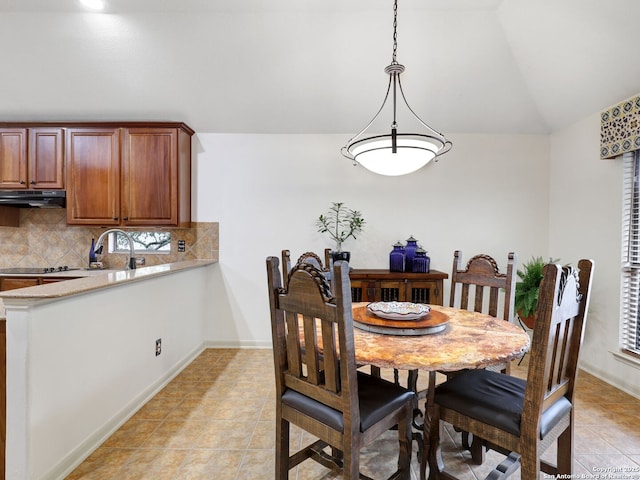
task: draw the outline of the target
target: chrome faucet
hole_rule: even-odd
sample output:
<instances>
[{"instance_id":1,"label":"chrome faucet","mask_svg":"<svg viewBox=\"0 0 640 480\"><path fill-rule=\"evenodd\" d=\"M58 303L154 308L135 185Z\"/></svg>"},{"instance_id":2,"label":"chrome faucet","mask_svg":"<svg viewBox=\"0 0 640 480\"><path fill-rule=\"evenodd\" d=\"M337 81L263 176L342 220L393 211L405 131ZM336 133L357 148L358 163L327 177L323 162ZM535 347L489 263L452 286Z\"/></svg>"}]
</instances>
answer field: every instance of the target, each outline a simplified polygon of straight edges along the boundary
<instances>
[{"instance_id":1,"label":"chrome faucet","mask_svg":"<svg viewBox=\"0 0 640 480\"><path fill-rule=\"evenodd\" d=\"M113 229L109 229L102 233L98 238L95 245L95 252L100 255L102 252L104 238L110 233L119 233L123 234L126 238L128 242L130 251L130 255L127 267L129 269L136 269L136 261L134 251L134 243L129 233L123 230L114 228Z\"/></svg>"}]
</instances>

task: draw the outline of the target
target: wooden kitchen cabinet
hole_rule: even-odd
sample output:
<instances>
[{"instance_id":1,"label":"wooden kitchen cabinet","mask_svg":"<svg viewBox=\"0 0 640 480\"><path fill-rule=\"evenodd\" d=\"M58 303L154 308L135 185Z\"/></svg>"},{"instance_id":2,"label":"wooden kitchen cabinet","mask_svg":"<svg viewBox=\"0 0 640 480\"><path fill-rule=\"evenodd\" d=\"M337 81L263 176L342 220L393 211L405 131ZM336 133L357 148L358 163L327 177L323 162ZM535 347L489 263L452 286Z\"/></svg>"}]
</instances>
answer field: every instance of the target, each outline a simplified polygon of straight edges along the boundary
<instances>
[{"instance_id":1,"label":"wooden kitchen cabinet","mask_svg":"<svg viewBox=\"0 0 640 480\"><path fill-rule=\"evenodd\" d=\"M46 276L44 277L39 277L40 284L44 285L46 284L55 283L63 281L71 280L79 278L84 278L82 277L73 277L69 276L59 277L52 277Z\"/></svg>"},{"instance_id":2,"label":"wooden kitchen cabinet","mask_svg":"<svg viewBox=\"0 0 640 480\"><path fill-rule=\"evenodd\" d=\"M67 201L67 223L78 225L93 225L116 226L121 224L120 213L120 128L79 128L75 127L67 129L66 134Z\"/></svg>"},{"instance_id":3,"label":"wooden kitchen cabinet","mask_svg":"<svg viewBox=\"0 0 640 480\"><path fill-rule=\"evenodd\" d=\"M67 223L74 225L124 226L160 226L189 227L191 220L191 137L193 132L183 124L168 124L156 125L140 123L121 127L107 128L67 128L66 162L67 166Z\"/></svg>"},{"instance_id":4,"label":"wooden kitchen cabinet","mask_svg":"<svg viewBox=\"0 0 640 480\"><path fill-rule=\"evenodd\" d=\"M69 225L164 227L191 227L191 137L195 132L182 122L62 122L51 125L47 123L6 123L0 123L0 189L66 189L67 221Z\"/></svg>"},{"instance_id":5,"label":"wooden kitchen cabinet","mask_svg":"<svg viewBox=\"0 0 640 480\"><path fill-rule=\"evenodd\" d=\"M126 128L123 132L122 183L122 204L123 220L127 225L150 226L160 225L175 226L190 226L191 188L191 160L190 135L177 128Z\"/></svg>"},{"instance_id":6,"label":"wooden kitchen cabinet","mask_svg":"<svg viewBox=\"0 0 640 480\"><path fill-rule=\"evenodd\" d=\"M443 305L443 280L447 278L449 274L432 269L429 273L392 272L381 269L354 269L350 273L352 301L357 302L390 301L399 301Z\"/></svg>"},{"instance_id":7,"label":"wooden kitchen cabinet","mask_svg":"<svg viewBox=\"0 0 640 480\"><path fill-rule=\"evenodd\" d=\"M39 276L28 275L24 276L17 276L14 275L10 276L0 276L0 291L3 291L52 283L80 278L82 277L68 276L51 276L47 275Z\"/></svg>"},{"instance_id":8,"label":"wooden kitchen cabinet","mask_svg":"<svg viewBox=\"0 0 640 480\"><path fill-rule=\"evenodd\" d=\"M5 189L22 189L26 188L27 180L27 154L28 136L26 128L4 128L0 130L0 188Z\"/></svg>"},{"instance_id":9,"label":"wooden kitchen cabinet","mask_svg":"<svg viewBox=\"0 0 640 480\"><path fill-rule=\"evenodd\" d=\"M63 189L65 185L64 182L65 177L64 172L64 132L62 128L42 128L29 128L28 167L28 172L29 180L27 188L34 189Z\"/></svg>"},{"instance_id":10,"label":"wooden kitchen cabinet","mask_svg":"<svg viewBox=\"0 0 640 480\"><path fill-rule=\"evenodd\" d=\"M0 189L64 189L64 144L63 128L54 128L43 127L39 128L0 128Z\"/></svg>"},{"instance_id":11,"label":"wooden kitchen cabinet","mask_svg":"<svg viewBox=\"0 0 640 480\"><path fill-rule=\"evenodd\" d=\"M36 277L14 277L0 277L0 291L3 291L21 288L40 285L40 280Z\"/></svg>"}]
</instances>

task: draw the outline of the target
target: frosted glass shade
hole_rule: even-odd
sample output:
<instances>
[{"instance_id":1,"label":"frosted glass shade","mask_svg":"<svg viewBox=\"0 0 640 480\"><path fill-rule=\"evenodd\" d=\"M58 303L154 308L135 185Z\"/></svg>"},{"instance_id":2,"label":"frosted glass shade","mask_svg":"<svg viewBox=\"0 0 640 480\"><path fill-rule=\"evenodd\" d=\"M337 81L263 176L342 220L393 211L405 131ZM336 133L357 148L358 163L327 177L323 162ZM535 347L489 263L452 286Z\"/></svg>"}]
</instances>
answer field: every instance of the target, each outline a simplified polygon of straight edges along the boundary
<instances>
[{"instance_id":1,"label":"frosted glass shade","mask_svg":"<svg viewBox=\"0 0 640 480\"><path fill-rule=\"evenodd\" d=\"M410 134L397 134L397 142L396 153L392 153L392 135L385 135L366 138L353 143L347 147L348 152L352 155L354 160L367 169L375 173L388 176L397 176L411 173L423 167L436 157L439 151L444 148L445 143L438 139L428 135Z\"/></svg>"}]
</instances>

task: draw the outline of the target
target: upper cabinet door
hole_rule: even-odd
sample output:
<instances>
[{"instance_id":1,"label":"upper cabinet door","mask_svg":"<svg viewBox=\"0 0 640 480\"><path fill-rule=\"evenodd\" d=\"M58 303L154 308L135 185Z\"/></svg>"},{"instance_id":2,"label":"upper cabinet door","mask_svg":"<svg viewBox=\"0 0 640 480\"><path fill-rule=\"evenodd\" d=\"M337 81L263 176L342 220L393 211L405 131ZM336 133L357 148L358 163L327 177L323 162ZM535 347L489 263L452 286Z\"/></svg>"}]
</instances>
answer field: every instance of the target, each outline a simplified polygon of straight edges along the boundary
<instances>
[{"instance_id":1,"label":"upper cabinet door","mask_svg":"<svg viewBox=\"0 0 640 480\"><path fill-rule=\"evenodd\" d=\"M64 158L63 154L64 136L62 128L33 128L29 130L29 150L28 154L29 176L29 183L28 188L39 189L64 189Z\"/></svg>"},{"instance_id":2,"label":"upper cabinet door","mask_svg":"<svg viewBox=\"0 0 640 480\"><path fill-rule=\"evenodd\" d=\"M142 127L124 128L123 133L122 182L122 210L123 224L131 226L163 226L190 227L191 217L191 135L184 128L172 127Z\"/></svg>"},{"instance_id":3,"label":"upper cabinet door","mask_svg":"<svg viewBox=\"0 0 640 480\"><path fill-rule=\"evenodd\" d=\"M66 133L67 200L67 223L78 225L98 225L109 226L120 225L120 128L69 128Z\"/></svg>"},{"instance_id":4,"label":"upper cabinet door","mask_svg":"<svg viewBox=\"0 0 640 480\"><path fill-rule=\"evenodd\" d=\"M178 190L177 186L178 170L178 131L174 128L126 128L124 132L124 140L122 170L122 212L123 222L127 225L177 225L178 209Z\"/></svg>"},{"instance_id":5,"label":"upper cabinet door","mask_svg":"<svg viewBox=\"0 0 640 480\"><path fill-rule=\"evenodd\" d=\"M27 128L4 128L0 130L0 188L5 189L28 189L27 164Z\"/></svg>"}]
</instances>

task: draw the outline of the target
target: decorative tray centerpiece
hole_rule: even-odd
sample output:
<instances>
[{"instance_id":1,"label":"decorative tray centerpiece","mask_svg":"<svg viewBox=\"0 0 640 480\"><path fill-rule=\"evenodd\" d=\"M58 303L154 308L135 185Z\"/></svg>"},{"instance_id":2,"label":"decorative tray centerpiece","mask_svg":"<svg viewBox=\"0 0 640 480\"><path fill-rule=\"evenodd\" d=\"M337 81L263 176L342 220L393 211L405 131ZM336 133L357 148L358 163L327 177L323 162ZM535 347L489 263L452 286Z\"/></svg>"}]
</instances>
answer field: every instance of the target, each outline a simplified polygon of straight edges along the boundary
<instances>
[{"instance_id":1,"label":"decorative tray centerpiece","mask_svg":"<svg viewBox=\"0 0 640 480\"><path fill-rule=\"evenodd\" d=\"M404 302L374 302L367 305L360 305L353 308L354 327L371 332L392 335L405 335L412 336L434 334L445 330L449 321L448 315L436 309L432 309L429 305Z\"/></svg>"},{"instance_id":2,"label":"decorative tray centerpiece","mask_svg":"<svg viewBox=\"0 0 640 480\"><path fill-rule=\"evenodd\" d=\"M391 301L393 302L374 302L367 305L367 309L376 316L386 319L397 320L416 320L430 313L431 309L429 305L406 302Z\"/></svg>"}]
</instances>

